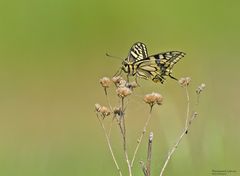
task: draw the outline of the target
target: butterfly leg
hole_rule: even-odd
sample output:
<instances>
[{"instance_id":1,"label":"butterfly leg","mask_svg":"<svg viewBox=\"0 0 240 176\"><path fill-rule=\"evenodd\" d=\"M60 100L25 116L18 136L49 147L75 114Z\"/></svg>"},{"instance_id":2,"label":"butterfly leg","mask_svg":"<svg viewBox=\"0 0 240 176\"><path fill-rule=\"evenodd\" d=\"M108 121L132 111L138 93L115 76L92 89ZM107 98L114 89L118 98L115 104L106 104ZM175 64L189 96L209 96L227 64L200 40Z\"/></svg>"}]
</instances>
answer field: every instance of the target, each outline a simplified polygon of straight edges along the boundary
<instances>
[{"instance_id":1,"label":"butterfly leg","mask_svg":"<svg viewBox=\"0 0 240 176\"><path fill-rule=\"evenodd\" d=\"M178 81L178 79L174 77L170 74L169 73L169 77L173 79Z\"/></svg>"},{"instance_id":2,"label":"butterfly leg","mask_svg":"<svg viewBox=\"0 0 240 176\"><path fill-rule=\"evenodd\" d=\"M135 76L135 81L138 87L140 87L140 84L138 82L137 76Z\"/></svg>"},{"instance_id":3,"label":"butterfly leg","mask_svg":"<svg viewBox=\"0 0 240 176\"><path fill-rule=\"evenodd\" d=\"M155 75L152 79L152 81L156 82L155 83L159 82L163 84L164 80L165 82L165 77L162 75L156 74L158 75Z\"/></svg>"}]
</instances>

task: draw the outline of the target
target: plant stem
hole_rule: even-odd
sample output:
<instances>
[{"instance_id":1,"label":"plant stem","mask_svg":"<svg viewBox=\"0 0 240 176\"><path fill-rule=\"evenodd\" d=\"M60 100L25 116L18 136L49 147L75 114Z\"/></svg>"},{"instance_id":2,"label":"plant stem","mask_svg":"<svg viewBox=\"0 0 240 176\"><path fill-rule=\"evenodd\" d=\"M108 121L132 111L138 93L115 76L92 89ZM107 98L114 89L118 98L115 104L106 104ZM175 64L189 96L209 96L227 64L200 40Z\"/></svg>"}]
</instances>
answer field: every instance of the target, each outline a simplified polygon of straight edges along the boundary
<instances>
[{"instance_id":1,"label":"plant stem","mask_svg":"<svg viewBox=\"0 0 240 176\"><path fill-rule=\"evenodd\" d=\"M144 135L146 131L146 129L151 118L152 114L152 110L153 106L150 106L150 109L147 120L145 123L144 128L143 126L143 130L140 137L137 142L137 145L135 149L133 157L131 162L131 166L132 168L135 160L135 158L141 143Z\"/></svg>"},{"instance_id":2,"label":"plant stem","mask_svg":"<svg viewBox=\"0 0 240 176\"><path fill-rule=\"evenodd\" d=\"M109 137L107 133L106 129L102 121L97 113L96 114L98 119L104 132L106 140L107 140L108 147L111 155L113 159L115 165L119 173L119 176L123 176L122 175L121 171L117 162L114 154L112 148Z\"/></svg>"},{"instance_id":3,"label":"plant stem","mask_svg":"<svg viewBox=\"0 0 240 176\"><path fill-rule=\"evenodd\" d=\"M188 130L192 122L195 118L197 115L196 111L195 114L194 112L191 119L190 119L188 124L187 125L187 126L183 131L179 137L176 143L172 148L168 154L166 161L165 159L164 165L160 173L160 176L163 176L163 173L171 157L177 148L179 144Z\"/></svg>"},{"instance_id":4,"label":"plant stem","mask_svg":"<svg viewBox=\"0 0 240 176\"><path fill-rule=\"evenodd\" d=\"M123 140L123 147L124 153L128 168L129 176L132 176L132 170L129 159L127 151L126 138L126 128L125 123L124 108L124 98L121 98L121 112L123 113L121 113L119 126L120 128Z\"/></svg>"},{"instance_id":5,"label":"plant stem","mask_svg":"<svg viewBox=\"0 0 240 176\"><path fill-rule=\"evenodd\" d=\"M186 115L185 128L186 130L189 121L189 117L190 105L190 99L189 95L188 88L189 87L185 86L186 95L187 101L187 108ZM186 132L187 134L187 131Z\"/></svg>"},{"instance_id":6,"label":"plant stem","mask_svg":"<svg viewBox=\"0 0 240 176\"><path fill-rule=\"evenodd\" d=\"M107 103L109 107L111 112L113 112L113 109L111 105L107 91L107 89L108 88L104 87L104 91ZM114 117L113 117L109 127L109 130L108 135L109 139L110 139L112 127L114 121Z\"/></svg>"},{"instance_id":7,"label":"plant stem","mask_svg":"<svg viewBox=\"0 0 240 176\"><path fill-rule=\"evenodd\" d=\"M148 145L147 161L146 164L146 176L150 176L151 174L151 163L152 149L153 134L152 131L149 136Z\"/></svg>"}]
</instances>

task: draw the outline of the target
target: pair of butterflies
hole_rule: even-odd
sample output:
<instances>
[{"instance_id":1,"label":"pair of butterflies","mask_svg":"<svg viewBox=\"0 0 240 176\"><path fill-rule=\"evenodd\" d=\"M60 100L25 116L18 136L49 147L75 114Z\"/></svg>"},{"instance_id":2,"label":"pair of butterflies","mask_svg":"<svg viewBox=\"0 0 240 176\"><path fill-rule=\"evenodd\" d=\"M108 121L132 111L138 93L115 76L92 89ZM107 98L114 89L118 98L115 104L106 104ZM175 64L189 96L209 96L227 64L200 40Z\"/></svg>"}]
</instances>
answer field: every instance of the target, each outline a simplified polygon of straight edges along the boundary
<instances>
[{"instance_id":1,"label":"pair of butterflies","mask_svg":"<svg viewBox=\"0 0 240 176\"><path fill-rule=\"evenodd\" d=\"M173 67L181 58L185 56L185 52L175 51L163 52L161 53L149 56L147 50L146 45L140 42L138 42L134 44L131 48L127 58L122 62L122 66L120 70L114 75L120 75L123 70L127 75L128 76L133 76L142 78L146 79L150 79L155 82L158 82L163 83L166 78L164 77L168 76L173 79L177 80L176 78L171 75Z\"/></svg>"}]
</instances>

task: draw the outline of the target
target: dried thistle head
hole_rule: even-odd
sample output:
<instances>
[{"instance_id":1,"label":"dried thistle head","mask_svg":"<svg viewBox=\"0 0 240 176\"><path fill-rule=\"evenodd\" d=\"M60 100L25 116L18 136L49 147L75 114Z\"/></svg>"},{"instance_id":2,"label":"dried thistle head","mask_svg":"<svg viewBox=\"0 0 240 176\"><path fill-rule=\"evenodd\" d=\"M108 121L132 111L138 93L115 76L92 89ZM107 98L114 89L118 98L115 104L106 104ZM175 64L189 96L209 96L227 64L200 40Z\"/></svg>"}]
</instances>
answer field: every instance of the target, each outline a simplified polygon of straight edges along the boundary
<instances>
[{"instance_id":1,"label":"dried thistle head","mask_svg":"<svg viewBox=\"0 0 240 176\"><path fill-rule=\"evenodd\" d=\"M117 95L122 98L127 97L129 95L131 95L132 91L127 87L118 87L116 90Z\"/></svg>"},{"instance_id":2,"label":"dried thistle head","mask_svg":"<svg viewBox=\"0 0 240 176\"><path fill-rule=\"evenodd\" d=\"M104 119L107 115L108 117L111 113L110 111L107 107L103 106L99 105L101 104L95 104L95 108L96 112L99 112L102 116Z\"/></svg>"},{"instance_id":3,"label":"dried thistle head","mask_svg":"<svg viewBox=\"0 0 240 176\"><path fill-rule=\"evenodd\" d=\"M154 92L150 94L146 94L144 97L144 102L150 105L151 106L156 105L154 104L162 105L163 100L163 96L161 94L157 93L154 93Z\"/></svg>"},{"instance_id":4,"label":"dried thistle head","mask_svg":"<svg viewBox=\"0 0 240 176\"><path fill-rule=\"evenodd\" d=\"M184 87L188 86L191 81L191 78L189 77L182 77L184 78L180 78L179 81L178 81L181 86Z\"/></svg>"},{"instance_id":5,"label":"dried thistle head","mask_svg":"<svg viewBox=\"0 0 240 176\"><path fill-rule=\"evenodd\" d=\"M108 77L104 77L102 78L101 78L99 82L100 82L101 86L104 88L108 88L109 87L111 82L109 78Z\"/></svg>"},{"instance_id":6,"label":"dried thistle head","mask_svg":"<svg viewBox=\"0 0 240 176\"><path fill-rule=\"evenodd\" d=\"M202 84L199 85L196 90L196 93L199 94L203 91L206 86L203 82Z\"/></svg>"}]
</instances>

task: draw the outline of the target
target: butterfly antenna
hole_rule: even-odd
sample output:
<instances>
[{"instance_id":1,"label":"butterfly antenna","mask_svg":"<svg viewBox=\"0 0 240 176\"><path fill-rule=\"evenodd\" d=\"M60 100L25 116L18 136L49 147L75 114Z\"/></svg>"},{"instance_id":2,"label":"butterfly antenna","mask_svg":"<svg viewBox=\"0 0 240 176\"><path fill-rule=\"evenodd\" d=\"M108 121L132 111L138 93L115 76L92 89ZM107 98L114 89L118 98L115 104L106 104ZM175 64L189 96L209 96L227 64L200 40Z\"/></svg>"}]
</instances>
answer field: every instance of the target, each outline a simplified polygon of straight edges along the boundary
<instances>
[{"instance_id":1,"label":"butterfly antenna","mask_svg":"<svg viewBox=\"0 0 240 176\"><path fill-rule=\"evenodd\" d=\"M106 52L106 56L110 57L111 58L119 59L122 60L122 58L116 56L110 55L107 53Z\"/></svg>"}]
</instances>

